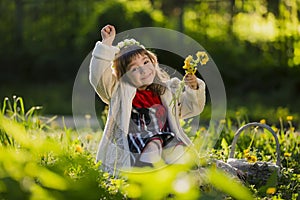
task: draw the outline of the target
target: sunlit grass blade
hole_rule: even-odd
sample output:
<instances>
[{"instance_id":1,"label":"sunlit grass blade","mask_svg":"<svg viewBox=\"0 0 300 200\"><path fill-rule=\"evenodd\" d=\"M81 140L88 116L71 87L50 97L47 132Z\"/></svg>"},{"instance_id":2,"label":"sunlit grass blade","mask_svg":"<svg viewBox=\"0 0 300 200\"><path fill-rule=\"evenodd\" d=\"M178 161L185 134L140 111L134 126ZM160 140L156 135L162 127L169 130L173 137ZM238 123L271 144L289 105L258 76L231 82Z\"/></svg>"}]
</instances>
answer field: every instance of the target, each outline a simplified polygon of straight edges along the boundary
<instances>
[{"instance_id":1,"label":"sunlit grass blade","mask_svg":"<svg viewBox=\"0 0 300 200\"><path fill-rule=\"evenodd\" d=\"M187 165L171 165L169 166L161 167L157 169L145 168L136 168L131 171L122 174L128 178L129 187L124 188L125 192L132 198L136 198L145 200L160 199L165 199L169 195L174 195L176 199L188 199L192 200L197 198L199 196L199 192L198 187L195 183L195 179L191 174L187 173L189 166ZM148 183L151 182L151 184Z\"/></svg>"},{"instance_id":2,"label":"sunlit grass blade","mask_svg":"<svg viewBox=\"0 0 300 200\"><path fill-rule=\"evenodd\" d=\"M13 105L17 108L15 108L16 112L20 112L20 116L24 116L25 112L24 102L22 98L21 97L17 97L15 101L15 105ZM21 110L18 110L19 109Z\"/></svg>"},{"instance_id":3,"label":"sunlit grass blade","mask_svg":"<svg viewBox=\"0 0 300 200\"><path fill-rule=\"evenodd\" d=\"M246 200L250 200L254 199L249 190L239 182L238 181L228 177L229 176L226 176L224 172L220 171L213 167L208 169L207 170L207 174L208 182L214 186L214 187L223 192L227 194L236 199Z\"/></svg>"},{"instance_id":4,"label":"sunlit grass blade","mask_svg":"<svg viewBox=\"0 0 300 200\"><path fill-rule=\"evenodd\" d=\"M33 162L32 162L25 164L25 169L24 169L26 173L27 174L33 177L37 177L39 182L44 186L50 188L60 190L65 190L68 188L68 184L66 180L64 178L57 174L51 171L44 167L42 167Z\"/></svg>"},{"instance_id":5,"label":"sunlit grass blade","mask_svg":"<svg viewBox=\"0 0 300 200\"><path fill-rule=\"evenodd\" d=\"M23 148L25 148L34 152L52 151L56 153L62 153L61 148L58 143L53 141L49 138L43 138L42 139L43 135L37 135L34 137L28 133L23 125L5 117L1 115L0 116L0 129L1 129L18 144Z\"/></svg>"},{"instance_id":6,"label":"sunlit grass blade","mask_svg":"<svg viewBox=\"0 0 300 200\"><path fill-rule=\"evenodd\" d=\"M10 110L11 109L11 105L8 97L5 97L3 101L2 112L3 116L5 113L8 106Z\"/></svg>"}]
</instances>

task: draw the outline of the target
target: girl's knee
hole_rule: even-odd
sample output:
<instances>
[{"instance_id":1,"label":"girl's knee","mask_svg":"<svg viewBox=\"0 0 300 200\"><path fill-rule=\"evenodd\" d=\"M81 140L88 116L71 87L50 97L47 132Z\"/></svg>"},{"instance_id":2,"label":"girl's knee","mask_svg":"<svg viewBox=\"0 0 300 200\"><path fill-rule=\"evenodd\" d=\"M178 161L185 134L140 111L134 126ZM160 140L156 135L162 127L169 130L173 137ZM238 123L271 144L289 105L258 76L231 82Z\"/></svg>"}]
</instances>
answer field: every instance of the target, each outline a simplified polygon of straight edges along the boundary
<instances>
[{"instance_id":1,"label":"girl's knee","mask_svg":"<svg viewBox=\"0 0 300 200\"><path fill-rule=\"evenodd\" d=\"M161 160L162 148L162 142L159 140L152 140L146 145L140 157L140 161L144 162L153 163L157 162Z\"/></svg>"},{"instance_id":2,"label":"girl's knee","mask_svg":"<svg viewBox=\"0 0 300 200\"><path fill-rule=\"evenodd\" d=\"M162 156L167 164L184 164L186 162L183 156L185 152L185 146L181 144L180 144L173 146L166 149L162 152Z\"/></svg>"}]
</instances>

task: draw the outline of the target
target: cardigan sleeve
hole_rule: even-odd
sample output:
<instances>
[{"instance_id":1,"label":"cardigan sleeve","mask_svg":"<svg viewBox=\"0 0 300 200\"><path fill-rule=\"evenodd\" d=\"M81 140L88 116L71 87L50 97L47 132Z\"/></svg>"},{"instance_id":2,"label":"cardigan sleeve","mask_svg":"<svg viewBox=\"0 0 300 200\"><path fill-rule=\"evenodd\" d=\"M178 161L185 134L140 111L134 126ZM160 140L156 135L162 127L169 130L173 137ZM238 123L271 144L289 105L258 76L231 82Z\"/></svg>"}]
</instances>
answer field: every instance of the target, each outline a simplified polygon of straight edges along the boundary
<instances>
[{"instance_id":1,"label":"cardigan sleeve","mask_svg":"<svg viewBox=\"0 0 300 200\"><path fill-rule=\"evenodd\" d=\"M200 114L203 110L205 105L206 100L205 89L205 84L203 80L197 79L198 85L199 86L197 90L194 90L187 86L185 86L185 89L181 96L179 110L180 108L180 115L179 117L183 119L193 117Z\"/></svg>"},{"instance_id":2,"label":"cardigan sleeve","mask_svg":"<svg viewBox=\"0 0 300 200\"><path fill-rule=\"evenodd\" d=\"M118 82L115 75L113 73L112 66L115 55L119 50L117 47L109 46L102 44L99 40L96 44L94 50L93 48L92 56L89 67L89 79L91 84L103 102L108 104L114 90Z\"/></svg>"}]
</instances>

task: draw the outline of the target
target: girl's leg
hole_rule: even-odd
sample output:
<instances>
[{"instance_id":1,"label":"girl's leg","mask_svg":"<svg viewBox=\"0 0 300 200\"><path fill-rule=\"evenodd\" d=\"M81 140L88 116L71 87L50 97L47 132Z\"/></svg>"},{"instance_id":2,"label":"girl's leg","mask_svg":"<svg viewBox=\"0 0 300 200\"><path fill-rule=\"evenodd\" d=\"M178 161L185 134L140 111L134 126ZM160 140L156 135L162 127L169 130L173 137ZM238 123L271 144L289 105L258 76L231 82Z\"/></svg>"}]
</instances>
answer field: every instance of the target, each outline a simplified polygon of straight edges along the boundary
<instances>
[{"instance_id":1,"label":"girl's leg","mask_svg":"<svg viewBox=\"0 0 300 200\"><path fill-rule=\"evenodd\" d=\"M156 163L160 161L161 160L162 148L162 141L159 139L154 139L149 142L144 149L140 157L140 161L142 162L149 163Z\"/></svg>"},{"instance_id":2,"label":"girl's leg","mask_svg":"<svg viewBox=\"0 0 300 200\"><path fill-rule=\"evenodd\" d=\"M184 158L185 147L183 143L179 142L181 143L173 144L175 143L167 145L164 149L162 153L162 156L164 160L167 164L182 164L186 163L186 160Z\"/></svg>"}]
</instances>

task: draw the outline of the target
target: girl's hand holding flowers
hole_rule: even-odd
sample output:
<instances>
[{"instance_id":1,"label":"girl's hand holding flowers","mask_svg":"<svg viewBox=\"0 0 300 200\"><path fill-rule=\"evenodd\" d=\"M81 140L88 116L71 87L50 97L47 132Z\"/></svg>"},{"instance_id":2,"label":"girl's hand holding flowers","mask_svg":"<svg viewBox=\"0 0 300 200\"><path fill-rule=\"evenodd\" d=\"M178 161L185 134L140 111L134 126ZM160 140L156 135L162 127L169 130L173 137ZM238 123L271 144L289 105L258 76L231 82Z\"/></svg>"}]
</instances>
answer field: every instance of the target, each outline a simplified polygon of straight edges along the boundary
<instances>
[{"instance_id":1,"label":"girl's hand holding flowers","mask_svg":"<svg viewBox=\"0 0 300 200\"><path fill-rule=\"evenodd\" d=\"M198 85L196 75L191 73L187 73L184 78L184 80L185 84L189 86L191 88L195 90L198 89Z\"/></svg>"},{"instance_id":2,"label":"girl's hand holding flowers","mask_svg":"<svg viewBox=\"0 0 300 200\"><path fill-rule=\"evenodd\" d=\"M206 64L209 60L209 58L206 52L202 51L198 51L196 54L196 59L194 59L192 55L188 55L185 59L183 69L185 69L185 74L182 81L181 81L179 89L175 93L171 102L171 104L176 105L176 104L179 100L184 88L184 85L186 85L195 90L199 89L198 88L197 78L195 74L197 70L197 65L199 64L202 66Z\"/></svg>"},{"instance_id":3,"label":"girl's hand holding flowers","mask_svg":"<svg viewBox=\"0 0 300 200\"><path fill-rule=\"evenodd\" d=\"M197 70L197 65L200 63L201 66L206 64L207 63L209 59L208 55L204 52L202 51L198 51L196 54L197 59L194 59L192 55L187 56L184 62L183 70L184 68L186 73L183 79L186 85L193 89L198 89L197 79L195 75L195 74Z\"/></svg>"}]
</instances>

